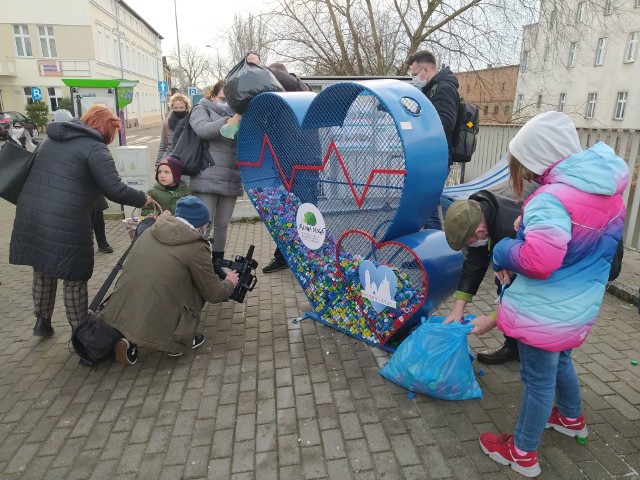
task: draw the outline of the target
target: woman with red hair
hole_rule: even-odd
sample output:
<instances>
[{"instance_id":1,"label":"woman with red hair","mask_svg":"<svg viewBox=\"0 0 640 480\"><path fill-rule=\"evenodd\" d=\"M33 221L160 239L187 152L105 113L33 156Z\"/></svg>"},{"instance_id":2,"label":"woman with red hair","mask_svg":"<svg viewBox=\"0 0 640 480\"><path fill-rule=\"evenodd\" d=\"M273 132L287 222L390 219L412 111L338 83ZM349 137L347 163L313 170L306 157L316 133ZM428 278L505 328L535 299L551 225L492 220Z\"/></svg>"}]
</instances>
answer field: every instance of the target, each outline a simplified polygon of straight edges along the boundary
<instances>
[{"instance_id":1,"label":"woman with red hair","mask_svg":"<svg viewBox=\"0 0 640 480\"><path fill-rule=\"evenodd\" d=\"M104 105L92 105L81 118L62 122L52 122L47 125L47 137L38 148L31 171L18 199L10 246L10 264L27 265L33 268L32 292L36 319L33 336L50 337L55 332L51 325L58 279L63 279L64 301L68 321L74 330L85 317L88 307L87 283L93 272L94 258L92 213L103 195L115 203L141 207L150 202L150 198L143 192L131 188L120 179L107 145L112 142L120 126L119 119Z\"/></svg>"}]
</instances>

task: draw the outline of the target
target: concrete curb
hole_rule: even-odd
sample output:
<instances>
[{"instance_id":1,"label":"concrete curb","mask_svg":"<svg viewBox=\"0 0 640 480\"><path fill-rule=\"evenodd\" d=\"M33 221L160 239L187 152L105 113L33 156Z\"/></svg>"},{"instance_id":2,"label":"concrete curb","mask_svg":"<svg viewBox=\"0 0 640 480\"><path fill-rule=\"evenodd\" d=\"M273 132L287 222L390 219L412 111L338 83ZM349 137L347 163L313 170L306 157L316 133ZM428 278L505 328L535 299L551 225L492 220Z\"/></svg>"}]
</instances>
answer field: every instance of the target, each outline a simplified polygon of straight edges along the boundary
<instances>
[{"instance_id":1,"label":"concrete curb","mask_svg":"<svg viewBox=\"0 0 640 480\"><path fill-rule=\"evenodd\" d=\"M607 286L606 291L611 294L622 300L633 304L638 306L639 295L638 290L633 288L618 280L612 280Z\"/></svg>"}]
</instances>

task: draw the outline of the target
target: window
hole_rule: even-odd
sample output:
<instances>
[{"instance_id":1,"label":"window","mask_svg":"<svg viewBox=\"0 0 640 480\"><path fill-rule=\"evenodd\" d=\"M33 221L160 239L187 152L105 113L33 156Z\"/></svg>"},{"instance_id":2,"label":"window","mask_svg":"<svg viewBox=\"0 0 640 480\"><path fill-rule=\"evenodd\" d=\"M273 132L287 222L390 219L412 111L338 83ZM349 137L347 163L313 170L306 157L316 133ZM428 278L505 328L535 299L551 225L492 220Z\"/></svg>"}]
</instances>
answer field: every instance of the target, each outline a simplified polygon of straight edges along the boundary
<instances>
[{"instance_id":1,"label":"window","mask_svg":"<svg viewBox=\"0 0 640 480\"><path fill-rule=\"evenodd\" d=\"M54 36L54 31L52 26L38 26L38 32L40 39L40 43L43 57L57 57L57 53L56 44Z\"/></svg>"},{"instance_id":2,"label":"window","mask_svg":"<svg viewBox=\"0 0 640 480\"><path fill-rule=\"evenodd\" d=\"M493 114L496 115L500 114L499 113L499 107L500 106L496 105L495 104Z\"/></svg>"},{"instance_id":3,"label":"window","mask_svg":"<svg viewBox=\"0 0 640 480\"><path fill-rule=\"evenodd\" d=\"M600 66L604 64L606 49L607 38L599 38L597 43L595 59L594 64L596 66Z\"/></svg>"},{"instance_id":4,"label":"window","mask_svg":"<svg viewBox=\"0 0 640 480\"><path fill-rule=\"evenodd\" d=\"M620 120L624 119L625 112L627 100L627 92L618 92L616 106L614 116L614 120Z\"/></svg>"},{"instance_id":5,"label":"window","mask_svg":"<svg viewBox=\"0 0 640 480\"><path fill-rule=\"evenodd\" d=\"M501 83L500 89L501 91L505 91L506 85L506 83L502 82L504 83Z\"/></svg>"},{"instance_id":6,"label":"window","mask_svg":"<svg viewBox=\"0 0 640 480\"><path fill-rule=\"evenodd\" d=\"M640 32L634 32L629 34L629 37L625 51L624 62L627 63L634 62L637 54L639 38L640 36Z\"/></svg>"},{"instance_id":7,"label":"window","mask_svg":"<svg viewBox=\"0 0 640 480\"><path fill-rule=\"evenodd\" d=\"M48 94L50 102L50 111L55 112L59 107L59 103L62 99L62 88L48 87Z\"/></svg>"},{"instance_id":8,"label":"window","mask_svg":"<svg viewBox=\"0 0 640 480\"><path fill-rule=\"evenodd\" d=\"M538 95L537 102L536 106L538 110L541 108L542 102L542 95Z\"/></svg>"},{"instance_id":9,"label":"window","mask_svg":"<svg viewBox=\"0 0 640 480\"><path fill-rule=\"evenodd\" d=\"M604 15L611 15L613 11L613 0L607 0L605 1L604 10Z\"/></svg>"},{"instance_id":10,"label":"window","mask_svg":"<svg viewBox=\"0 0 640 480\"><path fill-rule=\"evenodd\" d=\"M559 99L557 109L558 112L564 112L565 110L566 97L566 93L561 93L559 97Z\"/></svg>"},{"instance_id":11,"label":"window","mask_svg":"<svg viewBox=\"0 0 640 480\"><path fill-rule=\"evenodd\" d=\"M470 87L469 83L466 87L466 93L469 94L470 92Z\"/></svg>"},{"instance_id":12,"label":"window","mask_svg":"<svg viewBox=\"0 0 640 480\"><path fill-rule=\"evenodd\" d=\"M636 8L640 8L640 0L636 0L635 2L635 6Z\"/></svg>"},{"instance_id":13,"label":"window","mask_svg":"<svg viewBox=\"0 0 640 480\"><path fill-rule=\"evenodd\" d=\"M32 57L32 51L30 39L27 25L13 25L14 34L14 38L18 57Z\"/></svg>"},{"instance_id":14,"label":"window","mask_svg":"<svg viewBox=\"0 0 640 480\"><path fill-rule=\"evenodd\" d=\"M595 110L597 98L597 93L590 93L589 92L588 97L586 112L586 118L593 118L595 114Z\"/></svg>"},{"instance_id":15,"label":"window","mask_svg":"<svg viewBox=\"0 0 640 480\"><path fill-rule=\"evenodd\" d=\"M510 112L510 106L506 105L504 108L504 112L505 114L509 114Z\"/></svg>"},{"instance_id":16,"label":"window","mask_svg":"<svg viewBox=\"0 0 640 480\"><path fill-rule=\"evenodd\" d=\"M585 6L586 5L585 1L580 1L577 5L575 21L577 23L581 22L584 20Z\"/></svg>"},{"instance_id":17,"label":"window","mask_svg":"<svg viewBox=\"0 0 640 480\"><path fill-rule=\"evenodd\" d=\"M484 108L484 115L488 115L489 106L487 105L485 105Z\"/></svg>"},{"instance_id":18,"label":"window","mask_svg":"<svg viewBox=\"0 0 640 480\"><path fill-rule=\"evenodd\" d=\"M524 72L528 71L529 67L529 53L531 53L527 50L525 50L523 54L523 56L521 64L521 71Z\"/></svg>"},{"instance_id":19,"label":"window","mask_svg":"<svg viewBox=\"0 0 640 480\"><path fill-rule=\"evenodd\" d=\"M515 110L518 111L520 111L522 107L523 98L523 94L518 94L517 97Z\"/></svg>"},{"instance_id":20,"label":"window","mask_svg":"<svg viewBox=\"0 0 640 480\"><path fill-rule=\"evenodd\" d=\"M33 102L33 100L31 96L31 88L33 87L24 87L23 90L25 98L27 104L32 104Z\"/></svg>"},{"instance_id":21,"label":"window","mask_svg":"<svg viewBox=\"0 0 640 480\"><path fill-rule=\"evenodd\" d=\"M567 67L574 67L576 63L577 43L578 42L571 42L569 46L569 52L567 64Z\"/></svg>"}]
</instances>

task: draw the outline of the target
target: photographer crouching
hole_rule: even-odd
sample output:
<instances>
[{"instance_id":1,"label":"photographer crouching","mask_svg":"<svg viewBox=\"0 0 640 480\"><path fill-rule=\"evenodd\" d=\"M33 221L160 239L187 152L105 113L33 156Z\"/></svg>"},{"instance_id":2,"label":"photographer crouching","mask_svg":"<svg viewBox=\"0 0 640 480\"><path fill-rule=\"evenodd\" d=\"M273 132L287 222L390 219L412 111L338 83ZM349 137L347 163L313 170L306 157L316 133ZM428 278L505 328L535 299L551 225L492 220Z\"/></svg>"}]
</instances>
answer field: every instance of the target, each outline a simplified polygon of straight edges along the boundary
<instances>
[{"instance_id":1,"label":"photographer crouching","mask_svg":"<svg viewBox=\"0 0 640 480\"><path fill-rule=\"evenodd\" d=\"M232 295L240 277L236 271L228 272L225 280L220 280L213 270L210 244L203 236L209 222L209 211L202 201L194 196L186 196L177 201L175 216L159 217L154 224L137 239L125 263L112 295L98 315L105 322L122 333L123 338L114 345L115 358L119 363L136 364L138 346L167 352L171 356L179 356L202 345L205 339L204 335L196 332L204 302L218 303L226 300Z\"/></svg>"}]
</instances>

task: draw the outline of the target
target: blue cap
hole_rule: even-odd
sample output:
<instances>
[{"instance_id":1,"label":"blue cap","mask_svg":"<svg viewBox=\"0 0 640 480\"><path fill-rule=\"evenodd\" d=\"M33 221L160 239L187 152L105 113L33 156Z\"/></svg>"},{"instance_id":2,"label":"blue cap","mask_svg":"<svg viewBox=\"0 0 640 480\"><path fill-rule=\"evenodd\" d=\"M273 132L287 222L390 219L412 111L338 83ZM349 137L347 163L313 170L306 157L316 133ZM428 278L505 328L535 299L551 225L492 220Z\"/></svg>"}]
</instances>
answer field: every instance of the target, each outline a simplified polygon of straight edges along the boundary
<instances>
[{"instance_id":1,"label":"blue cap","mask_svg":"<svg viewBox=\"0 0 640 480\"><path fill-rule=\"evenodd\" d=\"M194 196L187 196L178 200L176 205L175 216L183 219L190 223L195 228L199 228L205 225L209 222L209 211L205 204L198 198Z\"/></svg>"}]
</instances>

